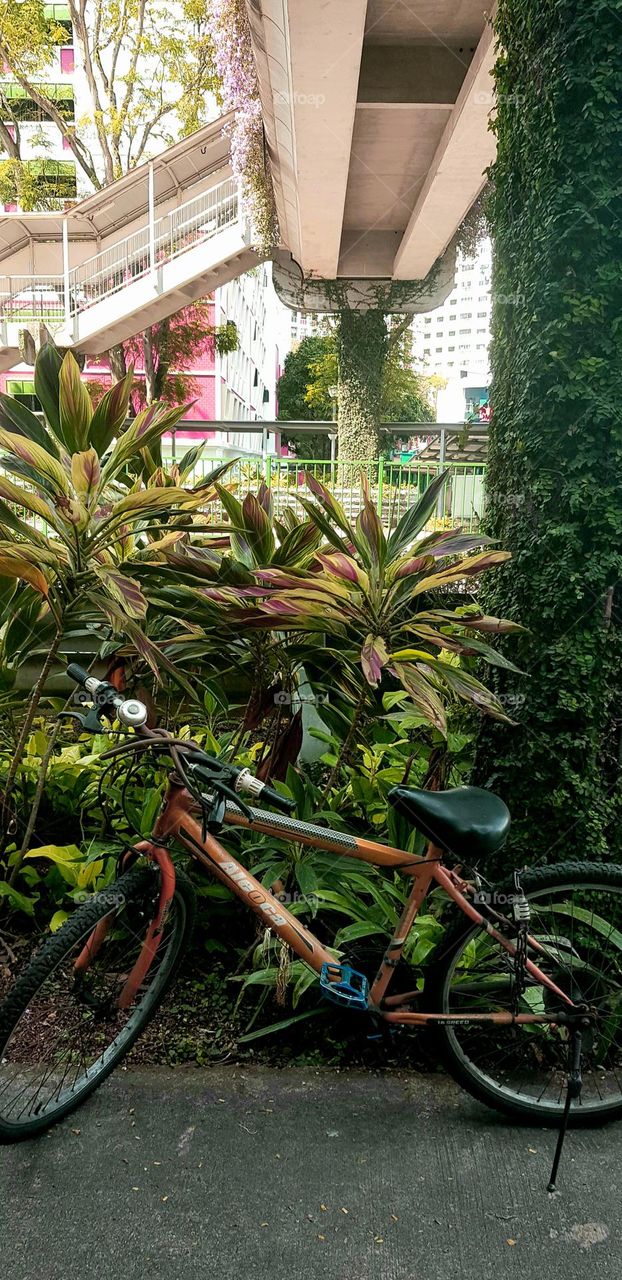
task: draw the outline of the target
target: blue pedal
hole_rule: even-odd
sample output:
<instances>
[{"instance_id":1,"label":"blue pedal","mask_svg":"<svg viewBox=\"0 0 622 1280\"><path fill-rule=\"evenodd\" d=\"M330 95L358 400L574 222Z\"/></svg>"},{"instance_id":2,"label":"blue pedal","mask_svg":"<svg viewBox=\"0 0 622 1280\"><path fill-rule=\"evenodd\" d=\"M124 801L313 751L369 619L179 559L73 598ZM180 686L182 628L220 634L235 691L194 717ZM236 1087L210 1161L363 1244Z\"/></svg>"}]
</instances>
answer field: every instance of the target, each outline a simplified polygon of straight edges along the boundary
<instances>
[{"instance_id":1,"label":"blue pedal","mask_svg":"<svg viewBox=\"0 0 622 1280\"><path fill-rule=\"evenodd\" d=\"M322 967L320 977L320 986L322 995L327 999L343 1007L365 1010L368 1008L368 999L369 985L367 977L350 966L336 963L325 963Z\"/></svg>"}]
</instances>

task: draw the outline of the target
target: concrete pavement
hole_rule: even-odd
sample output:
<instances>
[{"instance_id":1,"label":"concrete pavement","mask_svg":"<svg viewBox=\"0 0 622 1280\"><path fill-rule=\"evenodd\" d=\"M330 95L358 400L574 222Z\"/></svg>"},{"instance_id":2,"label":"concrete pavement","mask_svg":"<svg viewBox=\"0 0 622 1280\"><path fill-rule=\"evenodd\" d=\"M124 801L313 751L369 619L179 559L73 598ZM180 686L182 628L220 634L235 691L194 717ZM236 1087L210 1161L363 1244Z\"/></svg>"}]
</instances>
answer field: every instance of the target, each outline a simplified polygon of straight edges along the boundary
<instances>
[{"instance_id":1,"label":"concrete pavement","mask_svg":"<svg viewBox=\"0 0 622 1280\"><path fill-rule=\"evenodd\" d=\"M233 1067L212 1069L122 1069L73 1117L38 1141L0 1149L0 1272L4 1280L89 1280L103 1277L232 1280L455 1280L512 1280L537 1275L540 1280L618 1280L622 1271L621 1187L622 1125L569 1135L555 1197L545 1191L555 1138L552 1132L511 1127L467 1097L442 1076L381 1075L296 1069L284 1071Z\"/></svg>"}]
</instances>

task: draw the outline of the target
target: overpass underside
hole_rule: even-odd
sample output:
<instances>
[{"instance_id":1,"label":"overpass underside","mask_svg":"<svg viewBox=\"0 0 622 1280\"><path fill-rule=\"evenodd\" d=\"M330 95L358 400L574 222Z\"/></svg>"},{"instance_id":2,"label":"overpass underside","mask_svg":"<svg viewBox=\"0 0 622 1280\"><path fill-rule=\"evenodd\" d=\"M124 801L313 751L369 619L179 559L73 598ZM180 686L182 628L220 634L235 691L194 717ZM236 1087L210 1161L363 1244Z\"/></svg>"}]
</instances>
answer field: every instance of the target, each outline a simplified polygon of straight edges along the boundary
<instances>
[{"instance_id":1,"label":"overpass underside","mask_svg":"<svg viewBox=\"0 0 622 1280\"><path fill-rule=\"evenodd\" d=\"M440 303L453 276L452 247L457 231L485 183L485 170L494 158L494 139L489 127L492 107L494 42L487 15L492 7L477 0L276 0L247 0L270 160L282 238L298 267L307 306L322 309L331 299L313 280L424 281L444 254L447 258L420 310L425 309L435 291ZM283 287L291 293L292 274Z\"/></svg>"}]
</instances>

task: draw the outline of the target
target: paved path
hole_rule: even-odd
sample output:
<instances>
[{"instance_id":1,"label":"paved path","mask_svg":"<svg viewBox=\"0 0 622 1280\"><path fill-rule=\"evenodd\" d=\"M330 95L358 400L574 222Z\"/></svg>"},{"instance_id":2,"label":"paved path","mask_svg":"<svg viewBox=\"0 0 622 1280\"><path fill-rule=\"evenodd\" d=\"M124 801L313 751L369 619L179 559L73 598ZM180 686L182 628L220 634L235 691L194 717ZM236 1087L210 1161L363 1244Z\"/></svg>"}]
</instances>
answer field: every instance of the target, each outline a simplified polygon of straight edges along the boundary
<instances>
[{"instance_id":1,"label":"paved path","mask_svg":"<svg viewBox=\"0 0 622 1280\"><path fill-rule=\"evenodd\" d=\"M552 1133L509 1127L442 1078L219 1068L218 1070L122 1070L70 1120L39 1141L0 1150L0 1273L4 1280L98 1280L164 1277L168 1280L428 1280L576 1280L618 1280L622 1274L621 1170L622 1126L569 1136L557 1195L545 1191L553 1145Z\"/></svg>"}]
</instances>

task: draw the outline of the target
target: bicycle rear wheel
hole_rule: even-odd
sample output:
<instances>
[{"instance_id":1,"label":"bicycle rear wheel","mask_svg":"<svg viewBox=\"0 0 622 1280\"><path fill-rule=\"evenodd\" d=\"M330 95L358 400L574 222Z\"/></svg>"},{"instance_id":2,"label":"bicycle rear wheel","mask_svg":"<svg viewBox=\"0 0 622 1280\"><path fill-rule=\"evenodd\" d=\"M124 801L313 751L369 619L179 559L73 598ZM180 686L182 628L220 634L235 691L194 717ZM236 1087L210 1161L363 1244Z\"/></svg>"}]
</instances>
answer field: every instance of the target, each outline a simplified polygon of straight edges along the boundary
<instances>
[{"instance_id":1,"label":"bicycle rear wheel","mask_svg":"<svg viewBox=\"0 0 622 1280\"><path fill-rule=\"evenodd\" d=\"M74 1110L100 1085L129 1050L154 1013L174 975L192 934L196 898L190 880L178 871L175 895L164 923L162 936L153 963L128 1008L119 1008L119 994L140 953L149 923L156 913L161 879L156 868L145 866L132 869L74 913L57 934L48 939L7 994L0 1008L0 1142L13 1142L35 1136ZM107 934L86 970L76 969L76 961L97 925L106 920Z\"/></svg>"},{"instance_id":2,"label":"bicycle rear wheel","mask_svg":"<svg viewBox=\"0 0 622 1280\"><path fill-rule=\"evenodd\" d=\"M522 873L521 882L530 906L530 933L544 949L545 957L530 952L530 958L574 1001L588 1007L590 1026L582 1031L583 1088L580 1100L571 1108L570 1123L579 1126L622 1117L622 867L607 864L569 863ZM563 1110L569 1055L569 1028L553 1021L564 1002L527 974L527 987L520 998L519 1013L551 1014L551 1022L506 1026L479 1023L436 1024L432 1032L438 1054L450 1073L469 1092L488 1105L530 1123L558 1124ZM513 1009L515 970L513 957L481 927L460 922L438 965L432 965L425 985L423 1010L443 1013L459 1019L476 1013L507 1012ZM510 907L497 904L496 909L508 918L504 931L510 939L516 935ZM498 904L503 904L514 887L508 886L496 894Z\"/></svg>"}]
</instances>

